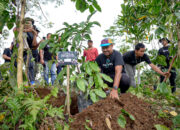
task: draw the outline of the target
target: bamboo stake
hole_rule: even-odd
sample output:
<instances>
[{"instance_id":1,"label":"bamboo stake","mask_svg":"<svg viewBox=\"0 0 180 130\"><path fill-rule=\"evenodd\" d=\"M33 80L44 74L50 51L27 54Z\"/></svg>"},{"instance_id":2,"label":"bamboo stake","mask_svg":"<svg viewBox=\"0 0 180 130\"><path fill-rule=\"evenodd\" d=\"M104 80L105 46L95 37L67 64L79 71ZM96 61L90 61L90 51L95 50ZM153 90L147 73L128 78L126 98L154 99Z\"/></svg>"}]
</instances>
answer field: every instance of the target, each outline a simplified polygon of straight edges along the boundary
<instances>
[{"instance_id":1,"label":"bamboo stake","mask_svg":"<svg viewBox=\"0 0 180 130\"><path fill-rule=\"evenodd\" d=\"M69 85L69 75L70 77L69 70L69 65L67 65L67 110L69 117L70 115L70 98Z\"/></svg>"},{"instance_id":2,"label":"bamboo stake","mask_svg":"<svg viewBox=\"0 0 180 130\"><path fill-rule=\"evenodd\" d=\"M178 55L175 55L172 60L169 67L168 72L169 74L172 68L172 66L177 56ZM166 82L167 78L169 78L169 76L166 76L163 81L164 82Z\"/></svg>"}]
</instances>

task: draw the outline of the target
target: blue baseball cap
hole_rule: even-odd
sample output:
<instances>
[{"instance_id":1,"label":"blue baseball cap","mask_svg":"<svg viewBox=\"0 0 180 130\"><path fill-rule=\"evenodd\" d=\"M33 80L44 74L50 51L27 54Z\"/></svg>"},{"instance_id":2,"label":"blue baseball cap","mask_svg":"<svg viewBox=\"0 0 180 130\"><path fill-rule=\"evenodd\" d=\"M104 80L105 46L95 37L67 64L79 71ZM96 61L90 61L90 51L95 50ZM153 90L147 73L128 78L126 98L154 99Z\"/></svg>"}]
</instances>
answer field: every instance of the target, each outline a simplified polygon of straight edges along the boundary
<instances>
[{"instance_id":1,"label":"blue baseball cap","mask_svg":"<svg viewBox=\"0 0 180 130\"><path fill-rule=\"evenodd\" d=\"M100 44L101 47L108 46L112 44L113 44L112 39L108 38L103 39L101 42L101 46Z\"/></svg>"}]
</instances>

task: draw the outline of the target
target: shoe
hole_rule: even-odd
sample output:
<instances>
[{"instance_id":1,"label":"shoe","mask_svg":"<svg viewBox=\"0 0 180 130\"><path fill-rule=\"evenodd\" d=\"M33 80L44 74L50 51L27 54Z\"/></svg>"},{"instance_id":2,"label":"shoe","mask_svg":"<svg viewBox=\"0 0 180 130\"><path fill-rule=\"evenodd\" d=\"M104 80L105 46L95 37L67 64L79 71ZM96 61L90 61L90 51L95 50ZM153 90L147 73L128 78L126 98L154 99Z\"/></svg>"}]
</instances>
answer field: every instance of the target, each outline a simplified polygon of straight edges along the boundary
<instances>
[{"instance_id":1,"label":"shoe","mask_svg":"<svg viewBox=\"0 0 180 130\"><path fill-rule=\"evenodd\" d=\"M35 85L35 81L31 81L30 83L31 85Z\"/></svg>"}]
</instances>

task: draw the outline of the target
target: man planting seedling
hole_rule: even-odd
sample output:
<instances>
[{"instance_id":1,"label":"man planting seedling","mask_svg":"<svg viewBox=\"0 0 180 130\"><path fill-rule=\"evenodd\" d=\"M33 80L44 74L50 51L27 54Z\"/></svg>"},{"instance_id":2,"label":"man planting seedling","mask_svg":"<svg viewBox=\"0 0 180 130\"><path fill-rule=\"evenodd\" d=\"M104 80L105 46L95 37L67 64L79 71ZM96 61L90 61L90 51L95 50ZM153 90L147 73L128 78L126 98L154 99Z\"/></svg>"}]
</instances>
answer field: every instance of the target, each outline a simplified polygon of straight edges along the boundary
<instances>
[{"instance_id":1,"label":"man planting seedling","mask_svg":"<svg viewBox=\"0 0 180 130\"><path fill-rule=\"evenodd\" d=\"M125 69L127 73L130 78L131 82L130 80L130 85L134 87L136 87L136 83L134 78L135 74L136 65L140 63L145 61L152 69L158 73L163 76L167 76L170 74L166 72L166 73L161 71L158 67L151 62L148 56L145 52L145 45L142 43L138 43L137 45L136 43L135 50L129 51L124 54L123 57L125 64Z\"/></svg>"},{"instance_id":2,"label":"man planting seedling","mask_svg":"<svg viewBox=\"0 0 180 130\"><path fill-rule=\"evenodd\" d=\"M102 73L104 73L109 76L113 79L113 81L112 83L105 81L106 84L110 87L112 87L112 89L110 93L110 97L113 98L119 99L118 92L118 88L120 88L121 92L121 93L125 93L128 89L130 86L130 80L128 76L126 75L123 66L124 66L124 62L121 53L115 50L113 50L113 43L111 39L107 38L106 38L101 41L102 53L103 51L103 53L99 55L96 59L96 61L101 70Z\"/></svg>"}]
</instances>

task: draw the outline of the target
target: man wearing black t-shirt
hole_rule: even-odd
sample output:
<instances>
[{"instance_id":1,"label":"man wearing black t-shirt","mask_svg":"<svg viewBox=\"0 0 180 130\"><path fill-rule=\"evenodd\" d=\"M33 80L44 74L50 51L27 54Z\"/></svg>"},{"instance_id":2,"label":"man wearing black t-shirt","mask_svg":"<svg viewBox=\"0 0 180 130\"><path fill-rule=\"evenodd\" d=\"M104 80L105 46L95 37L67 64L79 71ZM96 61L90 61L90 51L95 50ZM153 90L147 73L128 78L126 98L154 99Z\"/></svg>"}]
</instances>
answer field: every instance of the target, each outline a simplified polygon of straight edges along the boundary
<instances>
[{"instance_id":1,"label":"man wearing black t-shirt","mask_svg":"<svg viewBox=\"0 0 180 130\"><path fill-rule=\"evenodd\" d=\"M104 73L109 76L113 79L113 83L105 82L109 87L113 87L112 92L111 90L110 97L113 98L117 98L118 100L118 93L117 89L120 88L121 92L121 93L125 93L128 89L130 85L129 83L130 81L129 77L126 75L123 66L124 66L124 62L121 54L117 51L113 50L113 44L111 39L107 38L106 38L101 41L102 52L104 52L98 56L95 61L96 61L101 70L102 73Z\"/></svg>"},{"instance_id":2,"label":"man wearing black t-shirt","mask_svg":"<svg viewBox=\"0 0 180 130\"><path fill-rule=\"evenodd\" d=\"M35 83L34 68L34 61L32 60L33 56L32 55L32 50L33 50L35 46L36 48L38 44L37 41L37 32L33 27L33 19L29 18L25 18L24 20L25 22L23 32L23 40L24 48L23 57L25 64L26 64L28 60L28 77L31 85L34 85ZM19 31L19 28L14 28L13 30L14 32ZM18 46L18 43L15 44ZM16 42L15 38L14 41L15 42ZM29 56L28 58L28 54L29 52Z\"/></svg>"},{"instance_id":3,"label":"man wearing black t-shirt","mask_svg":"<svg viewBox=\"0 0 180 130\"><path fill-rule=\"evenodd\" d=\"M166 64L168 65L164 66L160 65L162 71L163 70L168 70L168 69L170 65L170 59L171 59L168 48L169 48L168 43L170 43L170 42L167 38L163 38L158 41L163 44L163 47L159 49L158 54L158 55L162 55L166 57ZM173 94L176 90L176 86L175 82L176 76L176 69L174 68L173 67L170 73L171 73L171 74L169 78L171 86L172 86L172 92ZM160 76L160 82L163 82L164 78L164 76Z\"/></svg>"},{"instance_id":4,"label":"man wearing black t-shirt","mask_svg":"<svg viewBox=\"0 0 180 130\"><path fill-rule=\"evenodd\" d=\"M50 51L50 45L48 44L47 43L43 50L40 50L40 62L44 67L44 78L46 82L47 85L49 85L49 71L50 69L51 77L51 84L53 85L56 79L56 65L54 61L51 66L47 63L52 60L56 60L56 56L52 53ZM48 33L47 35L47 39L50 40L51 37L51 33ZM49 68L50 67L52 68Z\"/></svg>"},{"instance_id":5,"label":"man wearing black t-shirt","mask_svg":"<svg viewBox=\"0 0 180 130\"><path fill-rule=\"evenodd\" d=\"M5 61L5 63L7 63L11 62L11 56L13 52L13 47L14 45L12 41L10 48L6 48L3 53L3 57Z\"/></svg>"},{"instance_id":6,"label":"man wearing black t-shirt","mask_svg":"<svg viewBox=\"0 0 180 130\"><path fill-rule=\"evenodd\" d=\"M151 63L151 62L147 54L143 53L145 52L145 45L141 43L139 43L135 46L135 50L126 52L123 56L123 59L125 63L125 69L127 73L130 78L131 82L130 81L131 86L136 87L136 83L134 78L135 74L136 65L140 63L145 61L152 69L158 73L163 76L165 76L168 74L163 72L158 68L158 67Z\"/></svg>"}]
</instances>

